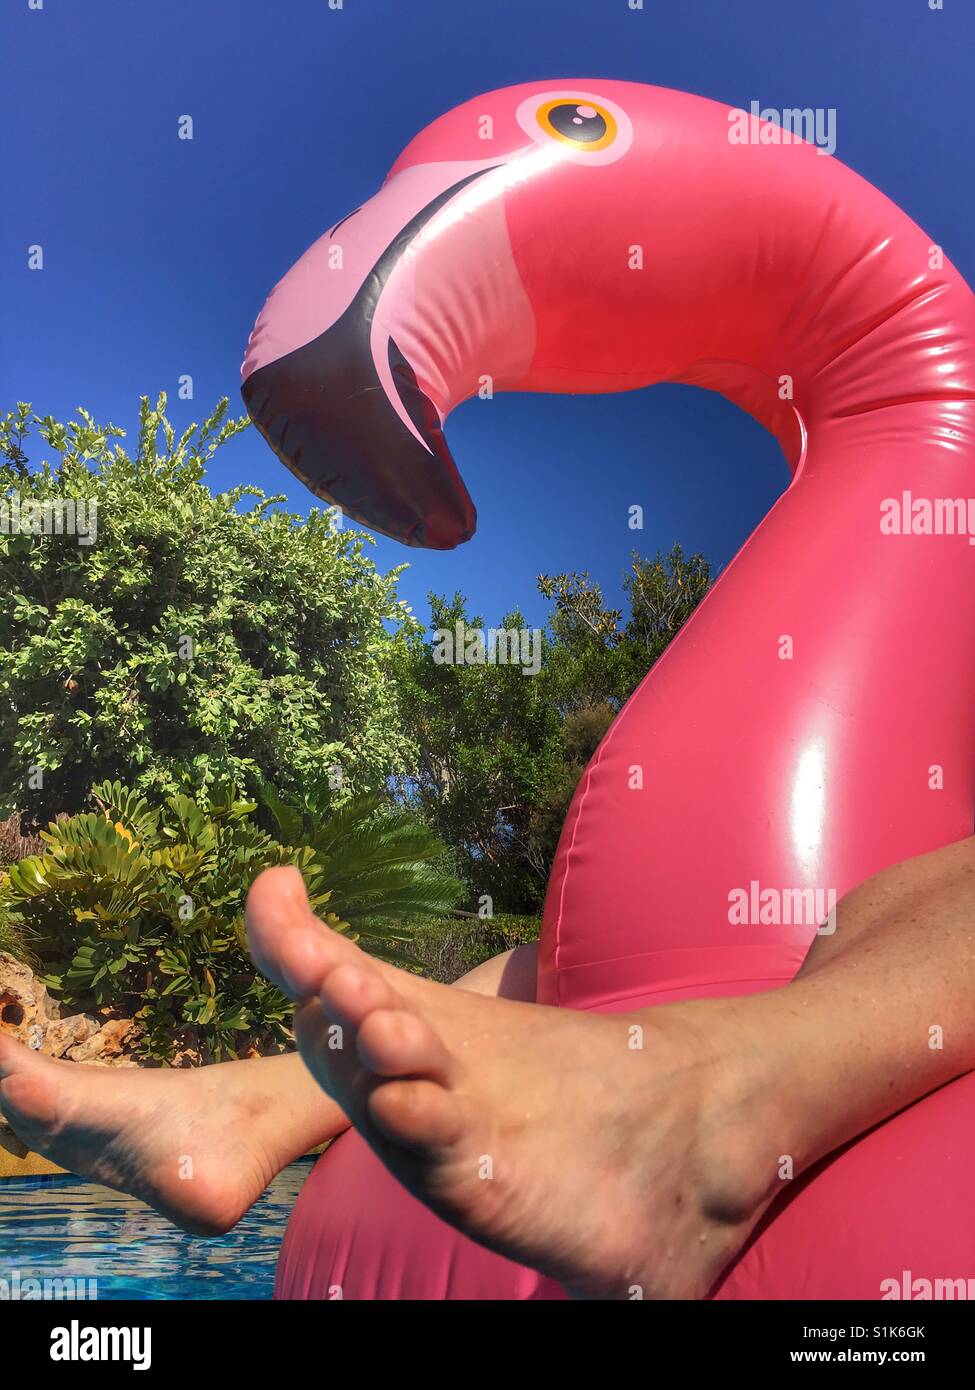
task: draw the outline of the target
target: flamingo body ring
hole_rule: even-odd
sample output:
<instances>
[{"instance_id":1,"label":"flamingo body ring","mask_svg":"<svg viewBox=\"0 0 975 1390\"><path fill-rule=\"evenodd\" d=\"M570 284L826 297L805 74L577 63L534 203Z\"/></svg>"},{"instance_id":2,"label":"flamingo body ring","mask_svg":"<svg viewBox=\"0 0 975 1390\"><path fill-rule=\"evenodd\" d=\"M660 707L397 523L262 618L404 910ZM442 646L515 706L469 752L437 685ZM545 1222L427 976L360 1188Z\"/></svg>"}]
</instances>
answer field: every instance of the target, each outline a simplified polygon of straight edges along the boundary
<instances>
[{"instance_id":1,"label":"flamingo body ring","mask_svg":"<svg viewBox=\"0 0 975 1390\"><path fill-rule=\"evenodd\" d=\"M270 295L251 336L243 369L247 408L275 452L312 490L364 524L411 544L447 549L471 537L476 514L443 438L450 408L480 390L614 392L667 380L716 389L748 411L778 437L792 472L791 482L694 615L617 717L580 782L563 830L545 904L537 984L540 1003L602 1011L774 989L793 977L835 897L884 867L971 834L975 781L975 554L962 518L975 467L975 300L933 239L864 179L808 143L768 138L763 125L704 98L637 84L592 79L531 83L483 95L436 120L407 146L378 194L308 249ZM969 1277L975 1252L975 1074L969 1074L895 1115L791 1184L711 1295L717 1298L882 1298L890 1280ZM321 1158L299 1197L282 1252L276 1292L284 1297L541 1299L562 1296L548 1279L474 1245L404 1192L353 1130Z\"/></svg>"}]
</instances>

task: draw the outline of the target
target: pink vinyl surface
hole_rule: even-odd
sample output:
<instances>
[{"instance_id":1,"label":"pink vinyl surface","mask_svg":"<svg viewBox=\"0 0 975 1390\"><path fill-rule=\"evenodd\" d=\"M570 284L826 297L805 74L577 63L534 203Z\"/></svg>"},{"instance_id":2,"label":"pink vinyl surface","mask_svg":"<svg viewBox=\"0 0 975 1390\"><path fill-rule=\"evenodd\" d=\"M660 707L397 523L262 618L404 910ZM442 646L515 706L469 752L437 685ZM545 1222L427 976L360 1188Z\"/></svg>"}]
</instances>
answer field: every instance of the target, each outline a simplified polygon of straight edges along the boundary
<instances>
[{"instance_id":1,"label":"pink vinyl surface","mask_svg":"<svg viewBox=\"0 0 975 1390\"><path fill-rule=\"evenodd\" d=\"M911 534L911 506L971 495L975 401L975 300L931 237L861 177L812 146L769 138L755 122L752 143L735 143L727 106L665 89L588 79L528 84L480 96L437 120L408 145L380 194L303 257L267 301L247 351L245 378L295 361L347 312L396 233L436 197L468 179L425 223L370 292L368 338L377 382L398 422L415 438L418 483L435 433L417 424L400 395L387 344L394 342L440 421L487 378L495 390L616 391L668 380L720 390L777 435L792 469L792 482L619 715L581 781L563 831L547 894L538 977L539 1002L597 1011L780 987L796 973L818 925L731 920L728 895L756 890L837 897L882 867L971 835L975 784L975 548L964 534ZM975 1255L975 1082L969 1074L890 1119L794 1183L713 1293L716 1298L878 1298L884 1278L970 1276ZM299 1199L281 1255L278 1297L552 1299L559 1289L453 1232L401 1189L353 1132L321 1158ZM599 112L605 134L591 149L566 143L538 117L553 104ZM327 437L337 404L326 385L303 394L306 430ZM384 439L362 433L362 470L380 469ZM287 456L287 420L274 447L304 477L308 464ZM907 534L890 534L892 502L907 516ZM339 468L320 488L328 496L345 485ZM463 540L444 522L437 544ZM612 440L593 473L612 468ZM344 269L327 268L337 244ZM393 484L376 472L376 495Z\"/></svg>"}]
</instances>

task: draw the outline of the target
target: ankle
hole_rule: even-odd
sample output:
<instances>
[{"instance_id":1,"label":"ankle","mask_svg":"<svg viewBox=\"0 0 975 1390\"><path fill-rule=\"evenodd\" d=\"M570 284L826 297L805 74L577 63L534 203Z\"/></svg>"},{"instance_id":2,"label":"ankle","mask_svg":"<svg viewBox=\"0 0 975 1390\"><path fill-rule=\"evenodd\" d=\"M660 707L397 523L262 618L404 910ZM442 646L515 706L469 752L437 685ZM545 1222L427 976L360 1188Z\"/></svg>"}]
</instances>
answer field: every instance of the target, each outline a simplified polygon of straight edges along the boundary
<instances>
[{"instance_id":1,"label":"ankle","mask_svg":"<svg viewBox=\"0 0 975 1390\"><path fill-rule=\"evenodd\" d=\"M782 1053L773 1034L765 1029L762 1009L755 1007L756 999L692 1001L656 1011L660 1014L673 1012L666 1025L692 1056L698 1100L696 1157L701 1205L705 1214L719 1224L732 1226L753 1221L795 1173L796 1158L788 1152L791 1127L788 1102L790 1087Z\"/></svg>"}]
</instances>

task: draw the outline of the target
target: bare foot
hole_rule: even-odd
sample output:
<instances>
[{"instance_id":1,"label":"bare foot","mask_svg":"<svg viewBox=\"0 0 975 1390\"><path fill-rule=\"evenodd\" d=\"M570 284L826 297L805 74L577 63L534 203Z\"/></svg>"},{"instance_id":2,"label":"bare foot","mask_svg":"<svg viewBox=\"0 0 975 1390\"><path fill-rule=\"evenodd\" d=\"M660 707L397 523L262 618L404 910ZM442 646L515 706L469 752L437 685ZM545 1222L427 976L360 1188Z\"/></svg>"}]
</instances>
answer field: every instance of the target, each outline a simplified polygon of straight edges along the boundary
<instances>
[{"instance_id":1,"label":"bare foot","mask_svg":"<svg viewBox=\"0 0 975 1390\"><path fill-rule=\"evenodd\" d=\"M559 1280L578 1296L601 1298L701 1298L739 1250L778 1187L774 1157L775 1116L765 1116L760 1058L738 1067L734 1008L722 1013L721 1002L670 1006L623 1015L594 1015L482 997L424 981L372 960L312 917L297 873L274 868L257 879L248 901L248 931L254 961L298 1002L297 1037L306 1065L400 1181L439 1215L483 1244Z\"/></svg>"},{"instance_id":2,"label":"bare foot","mask_svg":"<svg viewBox=\"0 0 975 1390\"><path fill-rule=\"evenodd\" d=\"M272 1090L277 1072L272 1065L263 1088L243 1082L243 1070L267 1062L222 1064L194 1070L109 1069L50 1059L0 1035L0 1109L22 1142L67 1170L138 1197L179 1226L198 1234L214 1235L232 1228L294 1154L280 1152L281 1120Z\"/></svg>"}]
</instances>

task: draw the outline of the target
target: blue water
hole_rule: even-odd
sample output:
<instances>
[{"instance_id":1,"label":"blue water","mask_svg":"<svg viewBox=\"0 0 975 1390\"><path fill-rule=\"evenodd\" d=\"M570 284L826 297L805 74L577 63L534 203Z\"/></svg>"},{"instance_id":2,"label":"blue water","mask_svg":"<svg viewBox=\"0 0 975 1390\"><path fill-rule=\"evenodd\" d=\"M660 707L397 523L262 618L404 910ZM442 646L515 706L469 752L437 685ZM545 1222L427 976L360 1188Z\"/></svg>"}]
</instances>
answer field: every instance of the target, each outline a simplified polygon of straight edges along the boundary
<instances>
[{"instance_id":1,"label":"blue water","mask_svg":"<svg viewBox=\"0 0 975 1390\"><path fill-rule=\"evenodd\" d=\"M136 1199L69 1177L43 1181L13 1180L0 1182L0 1278L10 1283L16 1270L22 1283L26 1278L97 1281L97 1299L213 1300L222 1299L269 1299L273 1292L275 1265L287 1221L299 1190L311 1170L311 1162L303 1159L283 1172L234 1230L220 1237L204 1238L183 1233Z\"/></svg>"}]
</instances>

